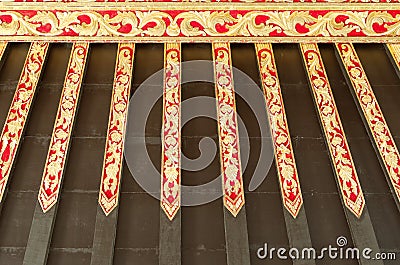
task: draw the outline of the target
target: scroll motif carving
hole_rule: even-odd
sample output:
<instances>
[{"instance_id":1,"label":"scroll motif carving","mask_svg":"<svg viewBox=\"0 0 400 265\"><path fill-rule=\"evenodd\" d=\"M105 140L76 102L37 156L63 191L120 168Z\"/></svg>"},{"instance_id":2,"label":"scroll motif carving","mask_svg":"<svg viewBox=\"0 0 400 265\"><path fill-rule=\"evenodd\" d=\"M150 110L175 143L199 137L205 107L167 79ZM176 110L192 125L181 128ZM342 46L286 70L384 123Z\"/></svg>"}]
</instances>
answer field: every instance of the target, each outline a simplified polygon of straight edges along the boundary
<instances>
[{"instance_id":1,"label":"scroll motif carving","mask_svg":"<svg viewBox=\"0 0 400 265\"><path fill-rule=\"evenodd\" d=\"M0 202L4 194L4 193L16 155L29 113L32 102L41 73L49 45L48 43L35 42L31 44L14 96L2 132L0 140Z\"/></svg>"},{"instance_id":2,"label":"scroll motif carving","mask_svg":"<svg viewBox=\"0 0 400 265\"><path fill-rule=\"evenodd\" d=\"M235 216L237 215L244 204L244 192L242 175L240 159L238 130L234 88L233 84L232 67L229 43L213 43L213 53L215 76L215 83L217 102L217 111L219 135L220 154L221 162L221 168L223 179L224 205Z\"/></svg>"},{"instance_id":3,"label":"scroll motif carving","mask_svg":"<svg viewBox=\"0 0 400 265\"><path fill-rule=\"evenodd\" d=\"M352 44L348 43L338 43L336 46L353 88L370 130L389 177L393 188L397 196L397 199L400 200L400 156L397 148L374 93L359 59Z\"/></svg>"},{"instance_id":4,"label":"scroll motif carving","mask_svg":"<svg viewBox=\"0 0 400 265\"><path fill-rule=\"evenodd\" d=\"M363 209L365 205L365 201L361 187L344 131L336 106L328 79L317 44L301 44L301 48L314 98L324 131L326 141L328 145L331 158L342 196L345 206L354 214L359 218L362 214Z\"/></svg>"},{"instance_id":5,"label":"scroll motif carving","mask_svg":"<svg viewBox=\"0 0 400 265\"><path fill-rule=\"evenodd\" d=\"M56 204L60 191L63 174L68 153L69 145L76 113L85 66L89 45L88 43L75 43L72 48L71 54L61 97L51 140L45 165L39 192L38 199L43 212L47 212L53 206Z\"/></svg>"},{"instance_id":6,"label":"scroll motif carving","mask_svg":"<svg viewBox=\"0 0 400 265\"><path fill-rule=\"evenodd\" d=\"M278 10L240 10L236 11L214 10L150 10L146 11L121 9L105 10L83 10L77 9L71 10L0 10L0 38L24 40L26 36L35 39L84 39L85 41L123 38L130 38L136 40L168 39L170 37L186 39L193 41L200 40L204 41L204 37L213 39L236 38L255 38L266 37L277 38L282 41L287 38L301 38L308 39L312 37L321 40L328 40L352 37L361 40L368 38L382 39L399 37L400 32L400 10L330 10L326 9Z\"/></svg>"},{"instance_id":7,"label":"scroll motif carving","mask_svg":"<svg viewBox=\"0 0 400 265\"><path fill-rule=\"evenodd\" d=\"M181 71L180 67L181 59L180 43L165 43L164 82L164 93L162 139L162 159L161 202L161 206L171 221L180 208L180 190L181 172L180 165L181 150L180 129L180 111L181 91L180 93Z\"/></svg>"},{"instance_id":8,"label":"scroll motif carving","mask_svg":"<svg viewBox=\"0 0 400 265\"><path fill-rule=\"evenodd\" d=\"M298 174L287 122L280 85L279 83L277 71L273 54L272 45L267 43L256 43L256 49L259 67L266 103L267 110L269 118L274 145L275 155L275 159L277 168L283 203L285 207L295 219L303 203Z\"/></svg>"},{"instance_id":9,"label":"scroll motif carving","mask_svg":"<svg viewBox=\"0 0 400 265\"><path fill-rule=\"evenodd\" d=\"M126 126L132 75L134 55L134 51L135 47L133 43L120 43L118 49L118 53L115 72L109 119L104 158L99 199L99 203L105 214L109 215L118 204L119 191L120 187L121 174L123 159L124 141Z\"/></svg>"},{"instance_id":10,"label":"scroll motif carving","mask_svg":"<svg viewBox=\"0 0 400 265\"><path fill-rule=\"evenodd\" d=\"M400 71L400 44L387 44L388 49L397 67L397 70Z\"/></svg>"}]
</instances>

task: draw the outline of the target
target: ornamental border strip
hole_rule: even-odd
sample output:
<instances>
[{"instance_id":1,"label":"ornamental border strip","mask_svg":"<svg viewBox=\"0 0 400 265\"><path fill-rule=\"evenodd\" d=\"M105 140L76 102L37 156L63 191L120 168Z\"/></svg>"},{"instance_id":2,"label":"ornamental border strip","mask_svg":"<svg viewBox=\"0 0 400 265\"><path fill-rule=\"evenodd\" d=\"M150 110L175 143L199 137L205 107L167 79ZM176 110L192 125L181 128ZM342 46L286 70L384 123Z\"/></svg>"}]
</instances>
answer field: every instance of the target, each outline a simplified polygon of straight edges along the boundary
<instances>
[{"instance_id":1,"label":"ornamental border strip","mask_svg":"<svg viewBox=\"0 0 400 265\"><path fill-rule=\"evenodd\" d=\"M214 69L215 91L216 99L219 147L223 192L224 196L223 198L224 206L236 217L245 203L242 170L240 156L239 133L235 99L234 82L232 70L232 64L230 43L213 43L212 50Z\"/></svg>"},{"instance_id":2,"label":"ornamental border strip","mask_svg":"<svg viewBox=\"0 0 400 265\"><path fill-rule=\"evenodd\" d=\"M391 184L391 187L396 195L397 201L400 201L400 154L389 128L369 80L354 47L351 43L337 43L335 46L350 82L351 82L351 88L354 92L355 97L359 105L372 136L382 161Z\"/></svg>"},{"instance_id":3,"label":"ornamental border strip","mask_svg":"<svg viewBox=\"0 0 400 265\"><path fill-rule=\"evenodd\" d=\"M338 185L344 205L358 218L361 216L365 205L365 200L359 179L342 123L339 114L328 78L318 46L314 43L300 45L302 55L314 101L321 123L329 151L332 166L333 166Z\"/></svg>"},{"instance_id":4,"label":"ornamental border strip","mask_svg":"<svg viewBox=\"0 0 400 265\"><path fill-rule=\"evenodd\" d=\"M72 47L63 87L54 124L50 143L44 168L38 196L38 200L42 210L45 214L48 211L57 203L60 192L69 149L80 96L83 77L89 49L89 43L74 43Z\"/></svg>"},{"instance_id":5,"label":"ornamental border strip","mask_svg":"<svg viewBox=\"0 0 400 265\"><path fill-rule=\"evenodd\" d=\"M364 4L367 3L399 3L399 0L10 0L12 1L1 0L0 2L29 3L33 3L33 2L42 4L55 2L60 3L69 3L67 4L76 3L80 4L85 3L100 3L104 4L113 3L142 3L144 2L149 4L152 3L180 3L191 4L214 3L228 3L232 4L253 3L259 4L272 3L286 4L289 3L293 4L310 3L330 3L328 4L337 3L345 4L354 3Z\"/></svg>"},{"instance_id":6,"label":"ornamental border strip","mask_svg":"<svg viewBox=\"0 0 400 265\"><path fill-rule=\"evenodd\" d=\"M397 67L397 71L400 71L400 44L398 43L396 44L387 44L386 46L390 53L394 63L396 66L394 67Z\"/></svg>"},{"instance_id":7,"label":"ornamental border strip","mask_svg":"<svg viewBox=\"0 0 400 265\"><path fill-rule=\"evenodd\" d=\"M33 42L30 46L14 95L13 99L10 106L8 114L3 127L0 139L0 203L3 198L12 169L21 141L31 108L33 99L35 94L38 82L40 78L45 61L49 44L50 43Z\"/></svg>"},{"instance_id":8,"label":"ornamental border strip","mask_svg":"<svg viewBox=\"0 0 400 265\"><path fill-rule=\"evenodd\" d=\"M100 6L94 4L91 8L67 4L52 5L48 3L34 7L29 5L25 6L0 4L0 41L52 41L125 42L238 42L383 42L389 43L398 42L400 35L400 4L365 4L361 5L341 4L316 4L312 5L302 4L290 6L286 5L251 4L228 6L224 4L190 5L185 6L178 3L168 6L163 3L132 3L122 6L117 4Z\"/></svg>"},{"instance_id":9,"label":"ornamental border strip","mask_svg":"<svg viewBox=\"0 0 400 265\"><path fill-rule=\"evenodd\" d=\"M293 217L296 218L303 204L303 200L300 185L299 177L295 160L292 143L289 131L283 99L276 65L271 43L258 43L255 46L257 56L258 66L262 83L266 105L274 147L275 161L279 183L280 183L281 195L284 207L288 210Z\"/></svg>"},{"instance_id":10,"label":"ornamental border strip","mask_svg":"<svg viewBox=\"0 0 400 265\"><path fill-rule=\"evenodd\" d=\"M162 133L161 182L161 197L160 201L161 207L171 221L180 209L181 203L181 115L181 47L180 43L165 43L164 48L164 68L163 101Z\"/></svg>"},{"instance_id":11,"label":"ornamental border strip","mask_svg":"<svg viewBox=\"0 0 400 265\"><path fill-rule=\"evenodd\" d=\"M129 43L119 43L118 48L117 57L116 61L110 109L104 155L99 196L98 203L107 217L117 206L119 202L119 198L123 160L123 155L127 120L131 86L131 82L133 75L133 69L135 48L135 44Z\"/></svg>"}]
</instances>

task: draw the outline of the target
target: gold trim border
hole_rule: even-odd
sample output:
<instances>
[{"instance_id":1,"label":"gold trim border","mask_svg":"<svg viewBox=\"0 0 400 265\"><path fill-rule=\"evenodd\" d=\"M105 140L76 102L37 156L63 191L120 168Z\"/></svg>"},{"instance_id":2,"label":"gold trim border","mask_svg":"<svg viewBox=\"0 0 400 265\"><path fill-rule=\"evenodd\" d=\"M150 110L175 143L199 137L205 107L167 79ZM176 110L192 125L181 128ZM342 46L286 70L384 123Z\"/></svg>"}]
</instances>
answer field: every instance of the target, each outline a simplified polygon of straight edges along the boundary
<instances>
[{"instance_id":1,"label":"gold trim border","mask_svg":"<svg viewBox=\"0 0 400 265\"><path fill-rule=\"evenodd\" d=\"M146 5L139 3L132 3L127 6L94 6L93 8L62 5L57 6L51 5L31 7L27 6L8 6L0 5L0 41L25 41L68 42L84 41L90 42L216 42L325 42L374 42L397 43L400 36L400 4L358 5L299 5L291 6L279 5L235 5L228 7L224 5L210 5L182 6L178 4L166 7L165 3Z\"/></svg>"},{"instance_id":2,"label":"gold trim border","mask_svg":"<svg viewBox=\"0 0 400 265\"><path fill-rule=\"evenodd\" d=\"M79 9L94 10L125 10L132 9L141 11L162 10L221 10L225 11L240 10L301 10L305 9L310 10L317 10L321 9L330 10L373 10L377 9L382 10L395 10L400 8L400 3L359 3L339 2L325 3L327 2L307 3L298 3L300 2L290 3L286 2L282 3L274 2L262 3L264 2L252 3L228 2L213 2L209 3L199 2L66 2L0 2L0 9L19 10L75 10Z\"/></svg>"}]
</instances>

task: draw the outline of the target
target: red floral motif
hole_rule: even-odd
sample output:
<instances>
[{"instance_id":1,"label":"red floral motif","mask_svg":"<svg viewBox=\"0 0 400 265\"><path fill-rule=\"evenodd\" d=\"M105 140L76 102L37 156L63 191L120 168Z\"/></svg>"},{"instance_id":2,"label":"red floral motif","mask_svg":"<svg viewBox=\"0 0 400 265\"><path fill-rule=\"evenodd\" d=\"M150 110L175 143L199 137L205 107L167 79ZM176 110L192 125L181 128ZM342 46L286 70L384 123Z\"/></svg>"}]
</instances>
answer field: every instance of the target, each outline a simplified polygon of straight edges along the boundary
<instances>
[{"instance_id":1,"label":"red floral motif","mask_svg":"<svg viewBox=\"0 0 400 265\"><path fill-rule=\"evenodd\" d=\"M172 10L158 8L155 3L150 7L141 5L137 7L140 3L131 3L122 7L117 5L114 9L105 10L104 7L92 6L90 10L76 6L65 10L61 6L54 10L17 8L0 10L0 39L7 40L26 41L28 36L32 40L59 40L112 41L128 39L134 41L164 41L169 38L190 41L219 41L238 40L265 40L265 38L281 42L292 42L296 39L322 41L339 41L343 39L362 41L396 41L400 34L400 10L394 8L389 10L386 5L382 6L376 5L372 9L348 8L344 5L331 10L326 8L302 7L295 10L272 6L267 7L255 5L247 9L227 10L222 6L216 5L215 9L205 10L197 6L182 8L176 7Z\"/></svg>"},{"instance_id":2,"label":"red floral motif","mask_svg":"<svg viewBox=\"0 0 400 265\"><path fill-rule=\"evenodd\" d=\"M121 174L123 159L124 140L126 127L129 99L130 92L133 66L134 52L135 47L133 43L120 43L118 47L118 54L116 64L112 98L111 100L110 113L105 151L99 198L99 203L105 214L108 216L117 205L119 196Z\"/></svg>"},{"instance_id":3,"label":"red floral motif","mask_svg":"<svg viewBox=\"0 0 400 265\"><path fill-rule=\"evenodd\" d=\"M164 92L162 139L162 157L161 190L161 206L171 221L180 208L180 185L181 173L180 164L181 152L180 129L180 110L181 94L180 90L181 74L180 66L181 60L181 52L179 43L165 43L164 74Z\"/></svg>"},{"instance_id":4,"label":"red floral motif","mask_svg":"<svg viewBox=\"0 0 400 265\"><path fill-rule=\"evenodd\" d=\"M373 138L386 169L389 178L398 200L400 200L400 156L397 148L374 93L354 48L352 44L348 43L337 43L336 47L339 53L344 66L351 82L359 103L363 112Z\"/></svg>"},{"instance_id":5,"label":"red floral motif","mask_svg":"<svg viewBox=\"0 0 400 265\"><path fill-rule=\"evenodd\" d=\"M63 174L68 153L69 144L73 127L82 82L89 45L88 43L75 43L72 48L71 54L65 80L63 90L60 101L51 140L45 165L38 198L40 204L43 212L47 212L56 204L60 191Z\"/></svg>"},{"instance_id":6,"label":"red floral motif","mask_svg":"<svg viewBox=\"0 0 400 265\"><path fill-rule=\"evenodd\" d=\"M21 138L30 110L32 102L41 73L49 44L43 43L35 42L31 44L22 72L21 76L16 89L6 121L4 125L0 140L0 200L1 202L10 174L12 165L13 165L20 142Z\"/></svg>"},{"instance_id":7,"label":"red floral motif","mask_svg":"<svg viewBox=\"0 0 400 265\"><path fill-rule=\"evenodd\" d=\"M257 43L256 49L260 73L266 102L266 106L269 118L274 145L276 166L278 170L278 175L282 196L283 203L285 207L295 219L303 203L303 202L297 170L285 112L282 95L271 44L265 43Z\"/></svg>"},{"instance_id":8,"label":"red floral motif","mask_svg":"<svg viewBox=\"0 0 400 265\"><path fill-rule=\"evenodd\" d=\"M324 131L329 150L342 196L345 206L359 218L362 214L363 209L365 205L365 201L351 154L340 118L336 106L330 85L325 71L320 53L317 44L301 44L301 48L306 66L310 84Z\"/></svg>"},{"instance_id":9,"label":"red floral motif","mask_svg":"<svg viewBox=\"0 0 400 265\"><path fill-rule=\"evenodd\" d=\"M213 53L215 76L215 83L217 102L217 111L219 135L219 139L221 163L221 169L223 177L224 205L235 217L245 203L239 148L239 143L237 119L235 100L235 95L233 83L231 56L229 43L213 43Z\"/></svg>"}]
</instances>

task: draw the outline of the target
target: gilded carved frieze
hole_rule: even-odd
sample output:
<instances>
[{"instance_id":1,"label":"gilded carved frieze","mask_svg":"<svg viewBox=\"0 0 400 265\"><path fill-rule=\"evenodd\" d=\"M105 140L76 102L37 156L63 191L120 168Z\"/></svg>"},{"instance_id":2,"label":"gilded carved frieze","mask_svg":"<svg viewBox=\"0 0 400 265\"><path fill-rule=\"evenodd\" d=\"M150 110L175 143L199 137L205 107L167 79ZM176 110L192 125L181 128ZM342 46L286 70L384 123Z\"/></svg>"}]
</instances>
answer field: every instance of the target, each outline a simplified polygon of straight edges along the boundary
<instances>
[{"instance_id":1,"label":"gilded carved frieze","mask_svg":"<svg viewBox=\"0 0 400 265\"><path fill-rule=\"evenodd\" d=\"M395 42L400 36L400 8L395 8L395 4L355 5L345 4L319 5L301 4L290 6L286 5L256 4L235 5L233 9L225 3L210 3L206 5L185 5L178 2L169 8L162 3L152 3L146 6L142 3L130 3L125 6L117 5L95 5L91 8L83 7L74 3L54 5L48 2L46 6L39 5L35 7L19 5L15 6L0 4L0 40L11 41L41 40L52 41L74 41L78 40L102 42L107 41L128 41L143 42L166 41L188 41L193 42L216 41L263 41L268 40L276 42L308 42L312 41L327 42L348 40L365 42L378 41Z\"/></svg>"}]
</instances>

